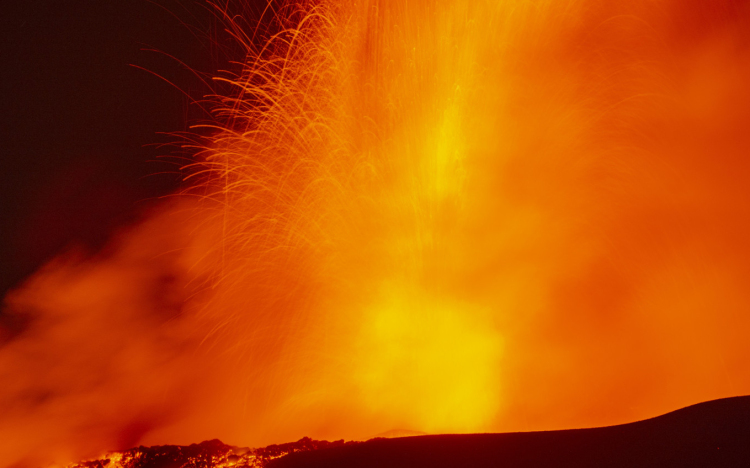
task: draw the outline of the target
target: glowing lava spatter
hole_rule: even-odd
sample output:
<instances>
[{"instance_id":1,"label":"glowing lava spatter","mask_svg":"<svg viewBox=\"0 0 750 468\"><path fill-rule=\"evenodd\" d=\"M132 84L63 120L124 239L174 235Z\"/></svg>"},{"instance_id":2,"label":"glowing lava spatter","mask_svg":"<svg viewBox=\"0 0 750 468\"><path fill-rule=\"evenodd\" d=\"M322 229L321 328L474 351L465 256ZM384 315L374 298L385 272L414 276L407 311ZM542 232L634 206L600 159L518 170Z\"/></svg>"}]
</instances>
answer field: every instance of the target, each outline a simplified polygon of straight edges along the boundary
<instances>
[{"instance_id":1,"label":"glowing lava spatter","mask_svg":"<svg viewBox=\"0 0 750 468\"><path fill-rule=\"evenodd\" d=\"M354 433L385 426L434 431L475 431L605 424L663 409L652 389L680 344L660 344L666 331L646 316L671 317L687 315L685 337L698 333L702 305L745 297L729 280L721 289L699 292L717 269L737 279L745 269L720 259L708 269L688 238L715 235L694 227L709 220L693 212L695 197L725 200L706 180L695 181L692 167L708 164L708 152L682 147L692 129L707 139L715 132L690 96L691 80L703 80L702 54L713 54L723 72L717 82L700 82L704 89L736 87L703 97L720 107L725 92L744 94L729 75L748 72L726 57L746 18L736 6L710 9L714 23L726 36L709 51L697 49L669 25L671 11L694 16L701 13L667 2L659 10L647 1L618 6L590 2L468 1L369 1L341 4L318 2L292 4L278 14L279 29L261 49L245 41L249 59L231 83L235 93L218 101L219 130L212 135L195 167L221 206L213 223L222 225L220 292L207 307L238 323L236 337L251 360L263 355L262 371L274 382L275 419L286 413L304 421L327 420L324 431ZM725 393L735 384L722 377L719 384L689 384L695 394ZM721 148L728 162L747 149L747 139L739 137ZM575 401L583 405L569 414L563 407ZM665 287L663 274L680 286ZM699 297L684 301L686 290Z\"/></svg>"},{"instance_id":2,"label":"glowing lava spatter","mask_svg":"<svg viewBox=\"0 0 750 468\"><path fill-rule=\"evenodd\" d=\"M285 12L289 22L260 51L247 44L251 58L239 75L229 81L237 94L220 99L216 113L225 125L212 136L195 167L222 206L213 222L222 224L221 261L225 296L214 297L209 307L248 326L253 337L248 343L254 354L279 345L293 354L283 360L286 375L272 378L282 386L291 385L293 405L328 405L355 395L367 411L393 425L412 425L431 431L487 429L497 410L502 336L493 322L490 305L467 298L459 279L469 273L466 232L479 210L466 188L479 148L478 124L484 119L479 101L498 98L486 95L479 82L481 54L475 47L458 47L483 41L471 27L468 15L489 13L489 5L456 4L450 7L426 3L412 7L374 3L340 7L300 5L301 11ZM259 323L280 321L285 329L261 339L253 334ZM422 18L416 30L402 30L392 16ZM245 317L238 302L253 310ZM247 339L247 331L242 329L236 339Z\"/></svg>"}]
</instances>

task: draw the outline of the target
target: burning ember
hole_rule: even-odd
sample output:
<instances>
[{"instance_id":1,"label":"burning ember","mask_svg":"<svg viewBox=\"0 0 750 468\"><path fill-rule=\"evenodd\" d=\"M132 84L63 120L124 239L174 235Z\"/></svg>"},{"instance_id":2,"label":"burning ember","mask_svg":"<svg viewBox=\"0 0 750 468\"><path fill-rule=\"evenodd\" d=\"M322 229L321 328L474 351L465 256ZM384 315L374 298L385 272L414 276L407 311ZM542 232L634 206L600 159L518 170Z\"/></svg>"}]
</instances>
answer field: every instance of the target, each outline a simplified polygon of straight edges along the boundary
<instances>
[{"instance_id":1,"label":"burning ember","mask_svg":"<svg viewBox=\"0 0 750 468\"><path fill-rule=\"evenodd\" d=\"M320 441L303 438L296 442L268 446L263 448L253 449L246 447L235 447L224 444L218 440L213 440L187 446L171 446L139 447L120 452L112 452L99 459L87 461L69 465L68 468L142 468L150 467L154 468L170 466L190 466L196 468L262 468L268 465L269 461L277 459L291 453L338 447L352 444L352 442L346 443L342 440L334 442Z\"/></svg>"},{"instance_id":2,"label":"burning ember","mask_svg":"<svg viewBox=\"0 0 750 468\"><path fill-rule=\"evenodd\" d=\"M89 257L72 250L60 255L5 298L3 314L25 325L3 334L0 350L0 466L25 466L55 460L77 460L142 444L184 444L217 437L228 443L262 445L303 437L363 439L390 429L433 433L543 430L615 424L641 419L696 402L750 392L747 333L750 328L750 220L750 131L750 5L736 0L701 1L363 0L270 4L256 26L235 15L239 5L216 5L217 20L243 51L234 70L215 74L215 94L207 98L212 117L183 139L195 158L185 169L186 188L129 229L115 235L103 252Z\"/></svg>"}]
</instances>

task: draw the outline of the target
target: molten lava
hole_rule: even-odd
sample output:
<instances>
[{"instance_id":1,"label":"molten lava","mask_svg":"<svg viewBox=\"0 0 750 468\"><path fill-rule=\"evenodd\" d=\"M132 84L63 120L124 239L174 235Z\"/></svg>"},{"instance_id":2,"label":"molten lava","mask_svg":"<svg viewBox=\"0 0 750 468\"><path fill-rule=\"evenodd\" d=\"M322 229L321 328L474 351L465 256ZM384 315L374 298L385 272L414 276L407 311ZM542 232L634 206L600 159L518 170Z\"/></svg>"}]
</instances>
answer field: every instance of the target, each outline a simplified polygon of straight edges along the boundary
<instances>
[{"instance_id":1,"label":"molten lava","mask_svg":"<svg viewBox=\"0 0 750 468\"><path fill-rule=\"evenodd\" d=\"M245 52L236 71L217 74L212 121L196 127L194 164L187 168L189 187L169 205L114 241L108 253L92 258L64 257L50 264L5 300L9 310L31 315L30 329L0 347L0 376L13 384L0 389L0 405L13 409L0 417L0 436L21 448L0 449L0 461L28 460L41 445L53 456L87 456L140 443L182 444L213 438L244 446L313 438L363 438L392 429L438 432L521 431L605 425L641 419L704 400L750 392L750 374L746 373L750 267L750 174L746 157L750 149L750 5L744 1L446 0L365 0L352 2L302 1L267 14L256 29L218 7L222 23Z\"/></svg>"}]
</instances>

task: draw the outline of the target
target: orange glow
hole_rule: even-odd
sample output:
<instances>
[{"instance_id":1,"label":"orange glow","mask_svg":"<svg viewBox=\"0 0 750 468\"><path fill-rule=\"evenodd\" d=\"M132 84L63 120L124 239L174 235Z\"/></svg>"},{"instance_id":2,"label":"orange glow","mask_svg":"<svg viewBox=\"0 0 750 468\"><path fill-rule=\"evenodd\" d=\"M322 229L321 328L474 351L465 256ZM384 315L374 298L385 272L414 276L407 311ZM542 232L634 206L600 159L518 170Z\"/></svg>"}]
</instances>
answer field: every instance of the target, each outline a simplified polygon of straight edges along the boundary
<instances>
[{"instance_id":1,"label":"orange glow","mask_svg":"<svg viewBox=\"0 0 750 468\"><path fill-rule=\"evenodd\" d=\"M750 188L747 156L750 152L750 6L744 1L443 0L368 0L348 2L304 2L281 9L267 27L264 47L255 45L239 19L223 18L229 33L247 49L240 71L217 77L217 88L231 90L214 99L214 121L200 129L186 190L175 203L113 243L112 253L100 258L53 262L5 301L10 310L32 310L45 321L0 349L0 375L17 383L0 391L0 405L25 400L28 406L0 419L0 438L16 433L21 449L0 449L0 460L21 461L42 443L56 458L120 448L124 444L189 443L217 437L230 444L255 445L310 438L365 438L385 431L466 432L536 430L605 425L642 419L703 400L750 393L748 331L750 327ZM40 390L40 372L55 378Z\"/></svg>"}]
</instances>

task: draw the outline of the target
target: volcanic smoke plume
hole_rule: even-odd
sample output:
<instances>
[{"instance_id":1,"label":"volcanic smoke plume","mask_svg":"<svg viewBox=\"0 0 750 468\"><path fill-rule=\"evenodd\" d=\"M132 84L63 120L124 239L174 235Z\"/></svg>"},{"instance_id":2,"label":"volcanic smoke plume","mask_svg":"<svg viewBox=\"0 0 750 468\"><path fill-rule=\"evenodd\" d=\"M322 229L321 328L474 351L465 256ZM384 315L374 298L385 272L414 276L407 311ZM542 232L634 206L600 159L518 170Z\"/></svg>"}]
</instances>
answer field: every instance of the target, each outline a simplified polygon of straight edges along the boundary
<instances>
[{"instance_id":1,"label":"volcanic smoke plume","mask_svg":"<svg viewBox=\"0 0 750 468\"><path fill-rule=\"evenodd\" d=\"M235 15L242 5L221 5L215 9L231 40L243 47L236 71L216 73L211 119L184 140L194 154L184 190L130 228L114 236L106 249L93 256L65 251L5 298L0 339L0 466L23 466L76 459L140 444L185 444L217 437L230 444L255 446L309 437L358 439L395 429L437 432L519 431L605 425L641 419L704 400L750 392L748 331L750 327L750 161L750 4L746 1L446 0L322 0L269 8L257 27Z\"/></svg>"}]
</instances>

